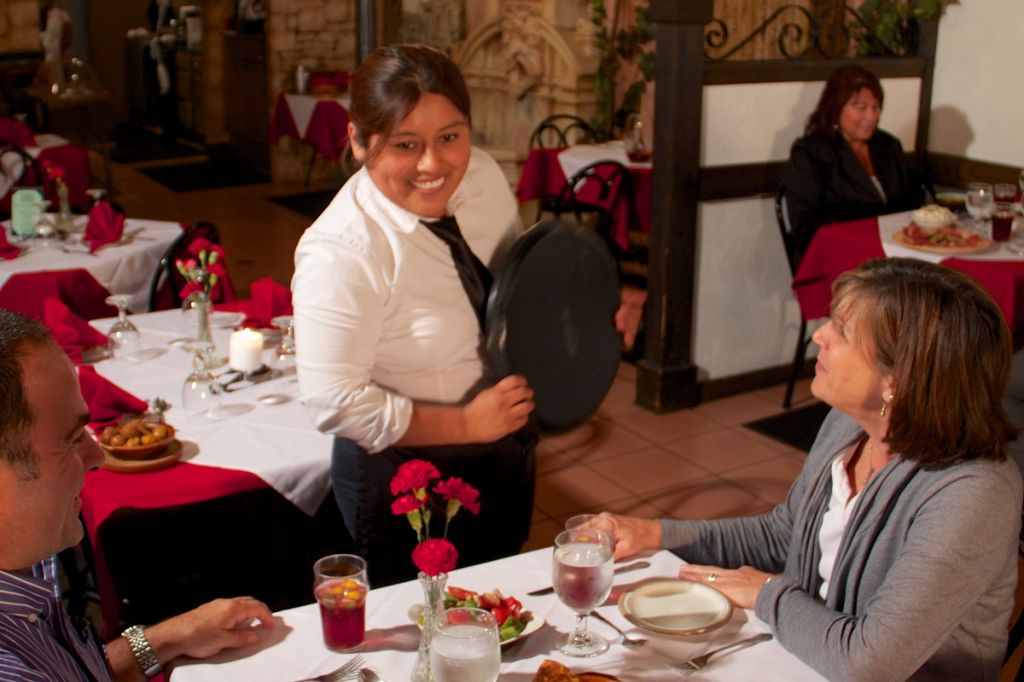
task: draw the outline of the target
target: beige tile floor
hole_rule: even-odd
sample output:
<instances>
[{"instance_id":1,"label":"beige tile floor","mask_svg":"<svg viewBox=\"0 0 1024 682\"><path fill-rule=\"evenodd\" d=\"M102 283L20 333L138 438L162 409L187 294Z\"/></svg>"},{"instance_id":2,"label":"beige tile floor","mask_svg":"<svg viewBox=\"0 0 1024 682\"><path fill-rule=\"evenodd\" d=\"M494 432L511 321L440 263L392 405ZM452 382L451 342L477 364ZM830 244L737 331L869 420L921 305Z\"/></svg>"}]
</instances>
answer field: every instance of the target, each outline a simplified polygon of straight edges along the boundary
<instances>
[{"instance_id":1,"label":"beige tile floor","mask_svg":"<svg viewBox=\"0 0 1024 682\"><path fill-rule=\"evenodd\" d=\"M663 516L706 518L758 514L780 501L802 465L804 453L743 428L742 424L781 410L783 386L753 391L660 416L634 405L634 367L624 363L599 411L583 425L567 433L543 437L538 447L538 479L532 528L526 549L548 546L568 517L579 512L608 510L652 518ZM129 216L187 222L209 220L218 224L228 256L228 266L240 295L246 296L251 282L268 274L285 285L291 280L293 249L310 220L265 199L270 196L292 194L319 187L260 185L180 193L170 191L130 166L113 164L114 196L125 208ZM1000 682L1014 680L1024 652L1023 646L1004 669ZM808 381L798 383L794 401L797 406L810 400ZM1024 600L1024 581L1018 586L1017 609Z\"/></svg>"}]
</instances>

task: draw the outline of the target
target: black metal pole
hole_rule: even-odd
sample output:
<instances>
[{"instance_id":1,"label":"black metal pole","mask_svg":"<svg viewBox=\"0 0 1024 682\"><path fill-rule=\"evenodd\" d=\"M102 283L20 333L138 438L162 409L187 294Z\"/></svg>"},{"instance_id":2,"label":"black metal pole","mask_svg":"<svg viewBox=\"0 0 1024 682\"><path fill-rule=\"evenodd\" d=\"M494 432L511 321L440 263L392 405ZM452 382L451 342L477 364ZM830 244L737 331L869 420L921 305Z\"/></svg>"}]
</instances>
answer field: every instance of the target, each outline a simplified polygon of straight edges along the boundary
<instances>
[{"instance_id":1,"label":"black metal pole","mask_svg":"<svg viewBox=\"0 0 1024 682\"><path fill-rule=\"evenodd\" d=\"M356 47L357 64L362 63L376 47L376 0L357 0L356 5L357 42Z\"/></svg>"}]
</instances>

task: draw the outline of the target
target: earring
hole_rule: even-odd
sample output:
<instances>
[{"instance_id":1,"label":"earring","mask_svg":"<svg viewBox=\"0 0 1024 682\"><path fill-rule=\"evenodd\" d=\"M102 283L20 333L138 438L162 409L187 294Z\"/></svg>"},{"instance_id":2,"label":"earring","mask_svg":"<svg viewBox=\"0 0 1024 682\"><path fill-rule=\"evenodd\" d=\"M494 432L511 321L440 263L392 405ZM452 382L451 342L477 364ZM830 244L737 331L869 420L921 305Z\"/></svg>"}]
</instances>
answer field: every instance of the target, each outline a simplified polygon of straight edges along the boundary
<instances>
[{"instance_id":1,"label":"earring","mask_svg":"<svg viewBox=\"0 0 1024 682\"><path fill-rule=\"evenodd\" d=\"M888 403L885 402L884 401L880 411L880 417L883 418L886 416L887 409Z\"/></svg>"}]
</instances>

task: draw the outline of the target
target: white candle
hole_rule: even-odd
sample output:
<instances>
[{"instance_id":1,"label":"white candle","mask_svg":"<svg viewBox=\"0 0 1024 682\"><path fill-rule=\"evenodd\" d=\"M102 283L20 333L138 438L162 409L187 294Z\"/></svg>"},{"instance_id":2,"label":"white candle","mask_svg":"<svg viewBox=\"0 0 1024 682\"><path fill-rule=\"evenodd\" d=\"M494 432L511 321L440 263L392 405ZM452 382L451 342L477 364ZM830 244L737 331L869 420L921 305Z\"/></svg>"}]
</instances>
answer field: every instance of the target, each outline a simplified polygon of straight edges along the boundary
<instances>
[{"instance_id":1,"label":"white candle","mask_svg":"<svg viewBox=\"0 0 1024 682\"><path fill-rule=\"evenodd\" d=\"M252 372L258 370L263 364L262 360L263 338L259 332L249 329L240 329L230 334L229 355L229 364L232 369L244 372Z\"/></svg>"}]
</instances>

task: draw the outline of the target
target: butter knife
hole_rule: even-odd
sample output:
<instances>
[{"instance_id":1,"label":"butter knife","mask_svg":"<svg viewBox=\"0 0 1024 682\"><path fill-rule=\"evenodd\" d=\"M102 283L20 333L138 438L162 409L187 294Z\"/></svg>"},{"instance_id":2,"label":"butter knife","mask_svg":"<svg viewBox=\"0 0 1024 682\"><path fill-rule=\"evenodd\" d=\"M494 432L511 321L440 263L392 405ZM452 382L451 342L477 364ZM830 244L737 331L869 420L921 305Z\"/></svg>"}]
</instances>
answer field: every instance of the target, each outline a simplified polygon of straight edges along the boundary
<instances>
[{"instance_id":1,"label":"butter knife","mask_svg":"<svg viewBox=\"0 0 1024 682\"><path fill-rule=\"evenodd\" d=\"M650 562L646 561L637 561L632 563L624 565L615 569L612 573L618 574L650 567ZM527 592L527 595L532 596L540 596L554 593L554 587L552 586L547 587Z\"/></svg>"}]
</instances>

